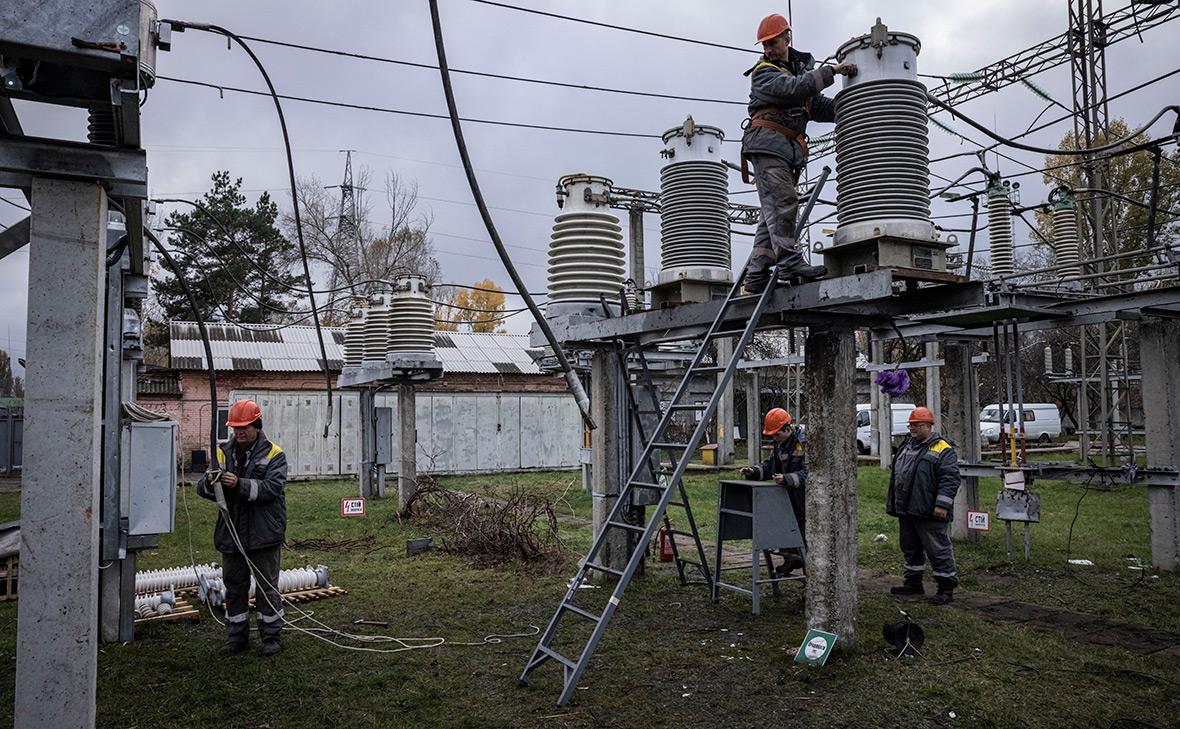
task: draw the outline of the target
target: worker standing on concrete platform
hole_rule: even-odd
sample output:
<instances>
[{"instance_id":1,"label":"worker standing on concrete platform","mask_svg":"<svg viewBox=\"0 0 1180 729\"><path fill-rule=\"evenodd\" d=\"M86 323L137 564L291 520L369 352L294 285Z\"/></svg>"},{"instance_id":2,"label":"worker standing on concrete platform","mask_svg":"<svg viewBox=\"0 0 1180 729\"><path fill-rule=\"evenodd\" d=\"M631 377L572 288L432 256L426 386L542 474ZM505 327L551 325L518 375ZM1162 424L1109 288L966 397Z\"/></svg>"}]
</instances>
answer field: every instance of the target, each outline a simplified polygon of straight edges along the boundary
<instances>
[{"instance_id":1,"label":"worker standing on concrete platform","mask_svg":"<svg viewBox=\"0 0 1180 729\"><path fill-rule=\"evenodd\" d=\"M792 416L783 408L775 408L768 411L764 419L763 435L771 437L775 444L771 456L758 465L743 467L740 471L745 478L757 480L772 480L786 488L801 535L805 537L805 500L804 489L807 476L803 434L792 425ZM784 556L786 562L776 571L785 575L802 566L804 562L797 550L792 550Z\"/></svg>"},{"instance_id":2,"label":"worker standing on concrete platform","mask_svg":"<svg viewBox=\"0 0 1180 729\"><path fill-rule=\"evenodd\" d=\"M282 448L268 440L263 431L262 413L258 405L249 399L233 403L226 424L234 429L233 438L220 445L218 456L219 470L208 472L198 483L198 495L213 500L217 497L212 483L219 481L224 492L225 509L219 513L214 533L214 545L222 554L226 609L227 651L237 653L247 650L249 642L249 593L252 573L256 581L255 598L263 656L272 656L280 651L280 634L283 618L281 599L277 589L282 545L285 537L286 514L284 490L288 471L287 460Z\"/></svg>"},{"instance_id":3,"label":"worker standing on concrete platform","mask_svg":"<svg viewBox=\"0 0 1180 729\"><path fill-rule=\"evenodd\" d=\"M927 407L916 407L909 416L909 437L894 453L891 478L887 494L887 514L899 518L899 540L904 559L904 584L891 589L891 593L901 595L924 595L923 575L928 557L938 589L930 603L937 605L953 602L953 590L958 584L955 560L949 534L955 496L961 482L957 458L952 444L933 431L934 415Z\"/></svg>"},{"instance_id":4,"label":"worker standing on concrete platform","mask_svg":"<svg viewBox=\"0 0 1180 729\"><path fill-rule=\"evenodd\" d=\"M834 75L854 76L857 70L855 64L816 67L814 56L793 49L791 24L782 15L772 14L763 19L758 27L757 42L762 44L765 53L755 66L744 73L751 78L750 98L742 143L742 179L749 184L748 163L754 165L754 179L760 199L761 215L745 277L745 289L749 294L764 291L769 278L769 270L777 260L779 281L787 281L793 278L816 279L827 275L826 267L809 265L803 256L795 232L799 204L796 186L808 156L806 130L808 121L835 122L835 102L819 93L834 82Z\"/></svg>"}]
</instances>

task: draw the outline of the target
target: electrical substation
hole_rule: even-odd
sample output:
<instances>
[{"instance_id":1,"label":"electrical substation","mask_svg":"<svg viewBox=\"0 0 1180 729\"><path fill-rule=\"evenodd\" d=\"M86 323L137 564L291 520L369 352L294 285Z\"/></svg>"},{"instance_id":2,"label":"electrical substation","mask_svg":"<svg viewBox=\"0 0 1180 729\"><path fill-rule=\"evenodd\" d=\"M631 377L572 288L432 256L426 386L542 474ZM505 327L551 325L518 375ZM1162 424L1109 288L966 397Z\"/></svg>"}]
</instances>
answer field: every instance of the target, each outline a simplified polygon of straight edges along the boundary
<instances>
[{"instance_id":1,"label":"electrical substation","mask_svg":"<svg viewBox=\"0 0 1180 729\"><path fill-rule=\"evenodd\" d=\"M1096 0L1069 0L1066 33L957 79L918 72L937 63L916 35L871 18L832 57L858 69L827 90L835 105L835 131L811 139L810 162L798 184L797 237L828 274L816 281L776 276L761 290L746 288L746 241L733 226L758 225L761 207L734 202L735 132L704 118L664 119L644 132L655 191L628 187L627 170L599 169L594 157L556 179L555 198L530 202L552 212L544 303L534 303L494 225L463 138L435 0L429 0L440 69L456 146L488 236L533 319L528 339L537 367L566 385L583 423L582 485L591 500L589 545L531 633L485 638L481 646L524 635L511 657L518 684L567 704L595 702L594 680L618 655L595 657L634 581L653 570L651 544L666 545L680 590L741 600L742 619L767 620L764 589L801 592L805 625L834 635L840 650L853 651L867 641L859 625L857 453L888 469L895 456L893 382L923 369L926 401L940 433L956 448L961 479L949 533L962 550L979 546L965 514L993 512L1010 561L1030 560L1044 519L1037 481L1114 484L1147 491L1152 568L1180 572L1180 249L1163 231L1172 212L1160 206L1160 163L1180 140L1180 107L1168 105L1124 139L1112 139L1105 49L1180 17L1175 2L1136 3L1108 14ZM178 528L182 423L139 403L152 270L166 267L184 284L184 266L157 236L156 204L150 200L140 111L179 32L220 34L260 62L241 37L216 25L160 19L149 0L90 0L88 14L56 1L0 7L0 186L23 193L28 216L0 232L0 257L30 245L23 470L20 476L20 593L16 634L15 723L20 729L96 725L99 645L136 641L136 622L190 610L189 597L226 613L226 576L215 562L144 571L136 558ZM345 287L343 327L322 326L303 237L296 249L319 348L310 354L327 393L322 438L336 425L333 390L356 396L359 497L378 501L394 477L399 521L422 486L419 390L448 383L449 369L438 353L437 283L417 269ZM1042 148L999 134L956 107L1055 66L1070 67L1073 97L1067 109L1079 149ZM782 405L806 425L806 523L778 486L722 476L706 513L685 483L705 445L716 468L735 468L737 430L745 434L749 465L762 461L762 413ZM1027 370L1020 359L1027 334L1068 333L1076 344L1043 349L1045 381L1072 389L1077 445L1067 461L1039 458ZM1113 162L1138 152L1151 155L1154 167L1144 245L1126 246L1113 209L1124 193L1108 189ZM1076 159L1086 187L1054 186L1044 200L1033 200L988 154L1009 148ZM249 388L218 386L218 361L193 292L185 285L202 341L209 403L199 429L211 465L220 453L217 415ZM13 101L84 108L89 120L87 143L25 135ZM942 119L991 138L991 148L961 154L955 179L931 173L931 128ZM328 565L283 565L277 593L334 592ZM1040 212L1051 259L1033 269L1021 262L1016 224ZM935 200L970 211L967 230L945 231L930 208ZM799 549L803 574L776 577L768 550ZM350 153L337 231L356 225ZM280 96L262 71L282 124L294 201L295 171ZM753 561L737 573L723 563L723 544L732 541ZM769 334L786 343L777 357L752 356L755 339ZM645 260L645 223L659 219L659 261ZM761 384L769 373L785 373L786 390L771 404ZM854 430L860 397L870 434L863 448ZM984 407L997 409L998 433L980 433ZM981 478L1002 483L994 504L981 499ZM980 376L990 378L998 403L980 402ZM682 641L672 620L649 641ZM325 626L323 642L359 638ZM357 269L363 252L354 246L344 256ZM858 388L858 369L872 378L867 394Z\"/></svg>"}]
</instances>

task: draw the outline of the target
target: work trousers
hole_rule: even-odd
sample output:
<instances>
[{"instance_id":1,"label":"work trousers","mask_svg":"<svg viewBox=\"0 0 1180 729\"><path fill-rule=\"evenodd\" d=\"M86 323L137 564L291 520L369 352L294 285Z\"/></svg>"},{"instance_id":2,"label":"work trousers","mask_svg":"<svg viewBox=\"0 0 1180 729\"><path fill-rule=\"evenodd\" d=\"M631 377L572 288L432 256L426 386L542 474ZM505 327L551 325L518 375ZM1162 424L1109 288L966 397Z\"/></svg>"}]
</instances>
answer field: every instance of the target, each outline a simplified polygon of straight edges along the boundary
<instances>
[{"instance_id":1,"label":"work trousers","mask_svg":"<svg viewBox=\"0 0 1180 729\"><path fill-rule=\"evenodd\" d=\"M786 161L772 155L748 155L754 167L754 176L761 208L760 221L755 234L752 253L747 267L745 286L751 290L760 290L765 287L769 277L769 269L776 263L790 263L803 262L795 234L799 206L796 188L796 172Z\"/></svg>"},{"instance_id":2,"label":"work trousers","mask_svg":"<svg viewBox=\"0 0 1180 729\"><path fill-rule=\"evenodd\" d=\"M244 642L248 639L249 627L249 594L251 578L251 570L246 558L255 568L255 607L258 614L259 633L263 641L278 640L282 624L283 611L277 587L280 568L280 558L281 544L271 547L247 551L244 557L240 552L222 553L223 579L226 597L225 601L227 638L231 642Z\"/></svg>"},{"instance_id":3,"label":"work trousers","mask_svg":"<svg viewBox=\"0 0 1180 729\"><path fill-rule=\"evenodd\" d=\"M903 570L906 579L920 579L925 569L927 558L931 562L934 577L953 580L957 585L957 572L951 542L949 537L950 523L926 518L902 516L899 519L899 541L904 560Z\"/></svg>"}]
</instances>

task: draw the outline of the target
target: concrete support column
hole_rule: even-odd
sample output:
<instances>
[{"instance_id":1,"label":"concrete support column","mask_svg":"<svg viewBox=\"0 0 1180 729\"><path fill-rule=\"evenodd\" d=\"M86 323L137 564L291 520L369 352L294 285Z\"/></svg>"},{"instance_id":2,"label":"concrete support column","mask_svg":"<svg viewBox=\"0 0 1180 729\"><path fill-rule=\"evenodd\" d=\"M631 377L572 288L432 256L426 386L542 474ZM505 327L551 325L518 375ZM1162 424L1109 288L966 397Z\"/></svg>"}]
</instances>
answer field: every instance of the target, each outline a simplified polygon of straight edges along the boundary
<instances>
[{"instance_id":1,"label":"concrete support column","mask_svg":"<svg viewBox=\"0 0 1180 729\"><path fill-rule=\"evenodd\" d=\"M853 333L849 330L812 328L807 339L805 374L808 411L808 473L806 495L807 576L805 606L808 626L835 633L839 638L835 649L848 652L857 646L857 480L853 423L855 415L855 351Z\"/></svg>"},{"instance_id":2,"label":"concrete support column","mask_svg":"<svg viewBox=\"0 0 1180 729\"><path fill-rule=\"evenodd\" d=\"M358 394L361 443L361 452L359 481L361 498L384 498L384 480L383 467L377 464L377 418L376 414L375 389L367 387L360 390Z\"/></svg>"},{"instance_id":3,"label":"concrete support column","mask_svg":"<svg viewBox=\"0 0 1180 729\"><path fill-rule=\"evenodd\" d=\"M735 382L732 378L725 388L719 401L715 417L717 436L717 465L728 465L734 463L735 453L734 437L735 417ZM730 339L720 339L716 341L717 366L726 366L734 357L734 341Z\"/></svg>"},{"instance_id":4,"label":"concrete support column","mask_svg":"<svg viewBox=\"0 0 1180 729\"><path fill-rule=\"evenodd\" d=\"M934 427L935 431L942 432L944 427L942 418L941 409L939 405L942 401L939 368L934 366L925 367L926 400L927 404L933 411L935 420ZM930 361L936 361L939 356L939 343L935 341L925 342L925 358Z\"/></svg>"},{"instance_id":5,"label":"concrete support column","mask_svg":"<svg viewBox=\"0 0 1180 729\"><path fill-rule=\"evenodd\" d=\"M971 360L971 344L964 342L946 342L945 347L945 389L941 397L942 435L954 441L960 462L979 463L981 455L981 447L978 416L979 411L977 374ZM975 477L963 477L954 503L954 519L951 526L952 539L963 541L978 541L980 534L966 530L966 511L979 509L979 479Z\"/></svg>"},{"instance_id":6,"label":"concrete support column","mask_svg":"<svg viewBox=\"0 0 1180 729\"><path fill-rule=\"evenodd\" d=\"M621 466L625 457L626 430L630 427L627 418L623 376L613 352L605 347L595 351L592 357L590 392L592 418L599 427L592 432L592 523L595 536L601 533L622 488ZM611 529L598 559L601 564L619 570L624 569L630 553L628 533L621 529Z\"/></svg>"},{"instance_id":7,"label":"concrete support column","mask_svg":"<svg viewBox=\"0 0 1180 729\"><path fill-rule=\"evenodd\" d=\"M1140 343L1142 370L1142 391L1146 436L1147 467L1180 469L1180 380L1176 371L1180 356L1180 320L1145 320L1140 329ZM1164 570L1180 572L1180 487L1148 487L1151 532L1152 564Z\"/></svg>"},{"instance_id":8,"label":"concrete support column","mask_svg":"<svg viewBox=\"0 0 1180 729\"><path fill-rule=\"evenodd\" d=\"M38 180L33 181L29 279L24 451L21 503L21 574L16 661L15 726L19 729L94 726L98 635L100 478L102 357L107 211L107 195L97 183Z\"/></svg>"},{"instance_id":9,"label":"concrete support column","mask_svg":"<svg viewBox=\"0 0 1180 729\"><path fill-rule=\"evenodd\" d=\"M747 441L747 459L751 465L759 463L761 459L761 448L762 412L760 398L761 379L758 370L750 370L747 377L746 390L747 415L746 419Z\"/></svg>"},{"instance_id":10,"label":"concrete support column","mask_svg":"<svg viewBox=\"0 0 1180 729\"><path fill-rule=\"evenodd\" d=\"M397 479L399 512L404 512L410 499L417 492L417 480L416 457L417 448L416 429L416 389L413 385L403 384L398 388L398 412L399 454L400 461Z\"/></svg>"}]
</instances>

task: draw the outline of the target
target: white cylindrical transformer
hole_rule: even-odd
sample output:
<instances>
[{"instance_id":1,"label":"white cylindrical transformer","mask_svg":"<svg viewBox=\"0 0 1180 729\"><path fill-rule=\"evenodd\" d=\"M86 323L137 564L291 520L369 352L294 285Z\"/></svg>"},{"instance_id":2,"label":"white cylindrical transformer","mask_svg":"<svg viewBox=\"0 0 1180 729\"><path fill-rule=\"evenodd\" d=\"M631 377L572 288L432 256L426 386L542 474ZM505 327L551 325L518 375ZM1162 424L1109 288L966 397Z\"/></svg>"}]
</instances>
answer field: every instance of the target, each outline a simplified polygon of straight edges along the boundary
<instances>
[{"instance_id":1,"label":"white cylindrical transformer","mask_svg":"<svg viewBox=\"0 0 1180 729\"><path fill-rule=\"evenodd\" d=\"M417 275L399 277L395 282L393 295L389 305L391 316L388 333L388 354L395 355L410 353L432 354L434 350L434 306L429 294L430 289L424 277Z\"/></svg>"},{"instance_id":2,"label":"white cylindrical transformer","mask_svg":"<svg viewBox=\"0 0 1180 729\"><path fill-rule=\"evenodd\" d=\"M723 131L717 127L696 125L690 116L683 125L667 131L661 136L666 148L661 153L668 161L661 170L660 201L661 237L661 269L657 280L661 284L680 279L726 282L732 281L728 186L728 171L722 159Z\"/></svg>"},{"instance_id":3,"label":"white cylindrical transformer","mask_svg":"<svg viewBox=\"0 0 1180 729\"><path fill-rule=\"evenodd\" d=\"M992 277L1014 274L1014 241L1012 221L1012 205L1009 196L1009 186L996 180L991 183L987 189L988 209L988 228L991 259L991 273Z\"/></svg>"},{"instance_id":4,"label":"white cylindrical transformer","mask_svg":"<svg viewBox=\"0 0 1180 729\"><path fill-rule=\"evenodd\" d=\"M917 58L922 44L914 35L890 31L879 19L869 34L849 40L837 50L837 61L857 64L858 74L845 80L835 98L836 122L837 209L838 227L833 241L835 246L884 237L918 241L935 241L937 233L930 219L927 109L926 88L917 78Z\"/></svg>"},{"instance_id":5,"label":"white cylindrical transformer","mask_svg":"<svg viewBox=\"0 0 1180 729\"><path fill-rule=\"evenodd\" d=\"M1059 277L1081 276L1079 236L1079 222L1075 205L1068 192L1059 188L1050 195L1053 229L1053 246L1055 254L1055 261L1058 267L1056 272Z\"/></svg>"},{"instance_id":6,"label":"white cylindrical transformer","mask_svg":"<svg viewBox=\"0 0 1180 729\"><path fill-rule=\"evenodd\" d=\"M616 312L625 274L625 257L623 239L618 217L611 213L608 199L612 181L607 178L581 174L563 176L557 183L559 204L563 211L555 217L549 248L548 302L545 313L549 317L576 314L603 316L601 296Z\"/></svg>"},{"instance_id":7,"label":"white cylindrical transformer","mask_svg":"<svg viewBox=\"0 0 1180 729\"><path fill-rule=\"evenodd\" d=\"M368 303L365 298L358 298L353 300L349 313L350 317L345 329L344 342L345 366L352 367L360 366L365 358L364 343L364 329Z\"/></svg>"}]
</instances>

